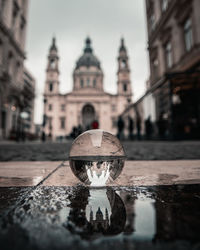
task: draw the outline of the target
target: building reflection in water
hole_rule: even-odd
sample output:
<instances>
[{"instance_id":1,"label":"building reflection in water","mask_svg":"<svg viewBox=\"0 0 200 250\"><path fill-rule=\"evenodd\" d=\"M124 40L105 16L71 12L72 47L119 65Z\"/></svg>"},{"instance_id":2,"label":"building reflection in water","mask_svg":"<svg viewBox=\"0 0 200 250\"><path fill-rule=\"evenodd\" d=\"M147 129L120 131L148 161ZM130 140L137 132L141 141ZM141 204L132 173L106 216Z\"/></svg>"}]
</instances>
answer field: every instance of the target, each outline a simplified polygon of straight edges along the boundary
<instances>
[{"instance_id":1,"label":"building reflection in water","mask_svg":"<svg viewBox=\"0 0 200 250\"><path fill-rule=\"evenodd\" d=\"M67 227L71 232L80 234L84 238L95 238L95 236L100 234L105 235L115 235L120 233L124 231L125 226L126 222L126 210L123 202L119 195L111 188L90 189L83 187L80 189L76 190L74 194L70 198L70 209L68 218Z\"/></svg>"},{"instance_id":2,"label":"building reflection in water","mask_svg":"<svg viewBox=\"0 0 200 250\"><path fill-rule=\"evenodd\" d=\"M84 187L75 190L73 195L70 196L70 207L68 219L66 226L73 233L79 234L84 238L95 238L101 234L104 235L116 235L122 232L126 234L133 234L133 239L153 239L155 234L155 211L153 205L155 201L151 198L146 198L141 195L143 194L137 195L122 191L115 191L111 188L105 188L91 189Z\"/></svg>"},{"instance_id":3,"label":"building reflection in water","mask_svg":"<svg viewBox=\"0 0 200 250\"><path fill-rule=\"evenodd\" d=\"M66 222L66 213L65 216L65 225L72 233L77 234L86 239L95 239L101 236L117 235L121 233L129 236L129 240L138 241L149 241L153 243L160 242L182 240L192 242L199 242L199 231L200 219L199 215L200 199L200 187L196 185L175 185L173 186L141 187L129 189L121 188L117 191L111 188L91 189L83 187L77 189L69 196L70 204L68 208L68 217Z\"/></svg>"},{"instance_id":4,"label":"building reflection in water","mask_svg":"<svg viewBox=\"0 0 200 250\"><path fill-rule=\"evenodd\" d=\"M155 202L154 198L153 198L149 196L145 196L145 194L139 190L136 192L131 191L133 192L122 191L120 192L120 196L122 199L125 205L126 211L126 225L124 229L124 233L128 234L132 234L133 239L142 240L142 239L149 240L153 240L154 237L156 232L155 223L156 217L154 204Z\"/></svg>"},{"instance_id":5,"label":"building reflection in water","mask_svg":"<svg viewBox=\"0 0 200 250\"><path fill-rule=\"evenodd\" d=\"M104 231L108 230L110 225L111 207L112 204L110 204L107 194L107 192L110 193L107 189L90 189L89 194L88 204L86 207L86 217L90 224L91 224L94 231L102 230Z\"/></svg>"},{"instance_id":6,"label":"building reflection in water","mask_svg":"<svg viewBox=\"0 0 200 250\"><path fill-rule=\"evenodd\" d=\"M57 249L65 249L69 241L83 243L79 238L86 239L90 242L98 238L93 245L99 249L104 245L98 245L99 242L107 242L109 249L111 245L115 248L122 249L183 249L182 245L186 249L199 249L200 243L200 215L199 211L200 205L200 185L174 185L172 186L136 187L127 187L92 189L85 187L39 187L31 192L30 198L22 200L22 195L27 194L27 190L10 189L7 194L6 199L1 199L0 208L4 208L8 201L8 197L12 198L16 201L15 197L20 196L19 206L15 210L11 210L0 222L1 230L0 237L4 235L10 244L11 233L12 239L11 243L13 247L13 237L17 245L22 236L26 236L30 244L37 242L42 247L37 247L27 246L26 249L51 249L54 242L58 243ZM48 248L44 247L43 242L48 243ZM9 248L1 247L4 250ZM12 207L17 203L13 203ZM14 249L22 249L18 247Z\"/></svg>"}]
</instances>

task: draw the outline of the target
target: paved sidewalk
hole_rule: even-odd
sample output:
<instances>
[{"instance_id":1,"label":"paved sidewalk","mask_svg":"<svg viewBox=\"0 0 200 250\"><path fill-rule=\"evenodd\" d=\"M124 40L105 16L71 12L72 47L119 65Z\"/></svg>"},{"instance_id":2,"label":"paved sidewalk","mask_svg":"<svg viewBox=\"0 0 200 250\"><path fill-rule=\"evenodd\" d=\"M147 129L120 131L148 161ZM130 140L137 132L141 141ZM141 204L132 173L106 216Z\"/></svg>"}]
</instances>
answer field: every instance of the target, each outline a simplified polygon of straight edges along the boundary
<instances>
[{"instance_id":1,"label":"paved sidewalk","mask_svg":"<svg viewBox=\"0 0 200 250\"><path fill-rule=\"evenodd\" d=\"M124 147L128 160L179 160L200 159L200 141L177 141L173 142L165 141L125 141L121 143L125 146ZM30 142L24 143L0 143L0 161L60 161L67 160L72 141L64 143L28 143Z\"/></svg>"},{"instance_id":2,"label":"paved sidewalk","mask_svg":"<svg viewBox=\"0 0 200 250\"><path fill-rule=\"evenodd\" d=\"M124 168L120 176L113 183L109 183L110 186L144 186L163 185L186 184L200 184L200 160L182 160L178 161L126 161ZM81 182L73 175L68 162L59 162L0 162L0 187L12 187L18 186L22 187L27 186L35 186L39 185L48 186L75 186Z\"/></svg>"}]
</instances>

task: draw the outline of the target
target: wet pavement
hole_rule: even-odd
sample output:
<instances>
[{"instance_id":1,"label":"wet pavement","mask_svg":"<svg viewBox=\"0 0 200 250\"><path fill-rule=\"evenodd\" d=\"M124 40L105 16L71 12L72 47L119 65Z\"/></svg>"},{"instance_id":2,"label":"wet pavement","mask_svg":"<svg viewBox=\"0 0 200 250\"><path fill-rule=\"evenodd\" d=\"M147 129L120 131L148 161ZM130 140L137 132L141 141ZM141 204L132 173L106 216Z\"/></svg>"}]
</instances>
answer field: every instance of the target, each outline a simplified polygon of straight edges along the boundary
<instances>
[{"instance_id":1,"label":"wet pavement","mask_svg":"<svg viewBox=\"0 0 200 250\"><path fill-rule=\"evenodd\" d=\"M72 187L57 187L39 186L23 188L4 188L0 188L0 207L1 215L0 224L1 230L0 235L1 249L81 249L109 249L113 248L118 249L200 249L200 209L200 185L187 185L132 187L114 187L94 189L90 189L84 186L79 185ZM6 201L15 196L11 203Z\"/></svg>"},{"instance_id":2,"label":"wet pavement","mask_svg":"<svg viewBox=\"0 0 200 250\"><path fill-rule=\"evenodd\" d=\"M123 144L128 160L165 160L196 159L200 159L200 141L124 141ZM0 142L0 161L60 161L67 160L72 141L60 143L53 143L49 142L43 143L33 143L29 142L21 143L6 143Z\"/></svg>"},{"instance_id":3,"label":"wet pavement","mask_svg":"<svg viewBox=\"0 0 200 250\"><path fill-rule=\"evenodd\" d=\"M2 250L11 249L32 249L80 249L163 249L200 249L200 160L182 161L126 161L122 172L115 182L110 182L106 188L90 188L83 186L73 174L67 162L0 162L0 245Z\"/></svg>"}]
</instances>

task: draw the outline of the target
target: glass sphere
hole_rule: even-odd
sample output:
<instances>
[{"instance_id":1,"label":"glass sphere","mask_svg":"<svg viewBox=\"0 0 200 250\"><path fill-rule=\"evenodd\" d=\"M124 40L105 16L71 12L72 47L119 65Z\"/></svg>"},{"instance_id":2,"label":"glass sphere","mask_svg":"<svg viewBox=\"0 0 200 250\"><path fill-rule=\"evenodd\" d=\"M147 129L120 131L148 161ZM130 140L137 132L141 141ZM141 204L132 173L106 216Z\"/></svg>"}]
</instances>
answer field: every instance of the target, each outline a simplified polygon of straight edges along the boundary
<instances>
[{"instance_id":1,"label":"glass sphere","mask_svg":"<svg viewBox=\"0 0 200 250\"><path fill-rule=\"evenodd\" d=\"M93 130L89 130L83 133L75 139L71 147L69 155L70 165L73 172L78 179L88 185L95 186L103 186L112 181L116 179L120 174L123 168L125 160L125 153L122 145L118 139L112 134L99 129L95 129Z\"/></svg>"}]
</instances>

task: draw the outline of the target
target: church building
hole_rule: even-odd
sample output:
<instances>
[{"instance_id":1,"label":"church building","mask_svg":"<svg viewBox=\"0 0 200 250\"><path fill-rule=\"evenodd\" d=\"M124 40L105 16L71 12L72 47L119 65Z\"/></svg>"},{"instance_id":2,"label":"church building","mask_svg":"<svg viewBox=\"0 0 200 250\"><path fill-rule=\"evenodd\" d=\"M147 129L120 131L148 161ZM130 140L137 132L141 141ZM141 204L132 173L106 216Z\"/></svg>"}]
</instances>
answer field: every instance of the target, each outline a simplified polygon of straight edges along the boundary
<instances>
[{"instance_id":1,"label":"church building","mask_svg":"<svg viewBox=\"0 0 200 250\"><path fill-rule=\"evenodd\" d=\"M48 57L44 95L44 131L46 135L51 135L53 139L63 136L63 137L69 135L75 127L80 127L84 130L91 129L95 121L99 128L115 134L117 131L117 123L118 117L132 101L132 95L130 75L130 71L127 52L123 38L121 41L118 58L117 85L117 94L111 94L104 91L103 80L104 76L101 67L99 59L94 55L90 38L87 38L85 42L85 47L82 54L76 63L73 75L73 90L69 93L61 94L59 90L59 56L55 38L53 38Z\"/></svg>"}]
</instances>

